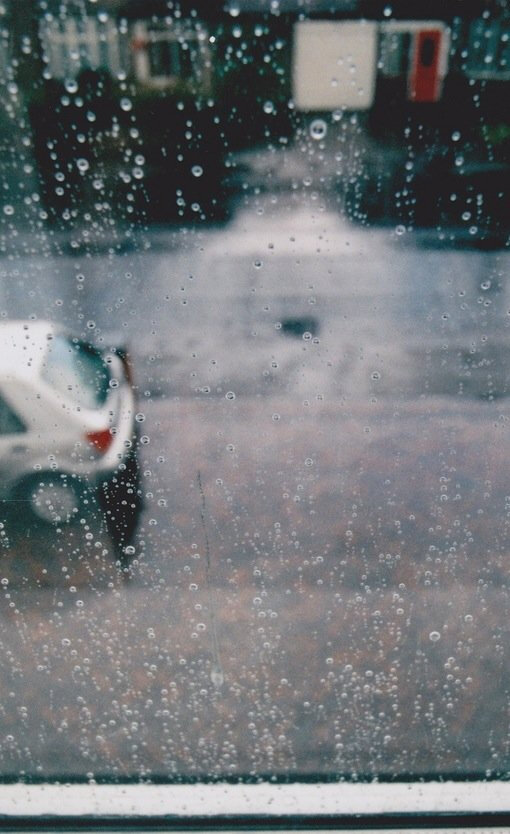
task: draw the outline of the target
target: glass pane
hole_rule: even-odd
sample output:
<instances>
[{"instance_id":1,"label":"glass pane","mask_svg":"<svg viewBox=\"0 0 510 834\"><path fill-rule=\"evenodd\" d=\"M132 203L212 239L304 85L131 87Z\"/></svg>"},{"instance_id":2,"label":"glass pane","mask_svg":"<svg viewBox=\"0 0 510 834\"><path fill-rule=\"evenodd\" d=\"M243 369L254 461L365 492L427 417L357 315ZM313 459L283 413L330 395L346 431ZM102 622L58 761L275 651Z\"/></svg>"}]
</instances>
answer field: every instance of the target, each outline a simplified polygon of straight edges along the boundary
<instances>
[{"instance_id":1,"label":"glass pane","mask_svg":"<svg viewBox=\"0 0 510 834\"><path fill-rule=\"evenodd\" d=\"M150 781L252 780L497 779L508 772L508 529L510 506L508 434L510 137L507 4L348 3L254 0L214 3L131 0L3 0L0 4L0 331L17 320L3 353L7 377L16 379L0 405L2 643L0 777L15 780ZM16 414L34 430L8 441L5 431L21 431Z\"/></svg>"}]
</instances>

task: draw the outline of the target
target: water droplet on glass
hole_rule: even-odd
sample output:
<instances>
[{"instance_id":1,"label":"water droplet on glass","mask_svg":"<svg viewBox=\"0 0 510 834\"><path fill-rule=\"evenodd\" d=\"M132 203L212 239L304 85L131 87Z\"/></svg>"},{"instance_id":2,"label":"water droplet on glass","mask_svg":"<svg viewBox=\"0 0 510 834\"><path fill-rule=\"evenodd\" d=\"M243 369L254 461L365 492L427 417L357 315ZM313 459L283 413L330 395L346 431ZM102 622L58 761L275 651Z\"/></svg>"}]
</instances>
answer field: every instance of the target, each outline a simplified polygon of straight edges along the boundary
<instances>
[{"instance_id":1,"label":"water droplet on glass","mask_svg":"<svg viewBox=\"0 0 510 834\"><path fill-rule=\"evenodd\" d=\"M215 688L219 689L223 684L224 680L224 676L222 671L220 667L214 666L211 671L211 681L215 687Z\"/></svg>"},{"instance_id":2,"label":"water droplet on glass","mask_svg":"<svg viewBox=\"0 0 510 834\"><path fill-rule=\"evenodd\" d=\"M130 99L126 97L122 97L120 101L120 106L123 111L128 112L132 109L132 103Z\"/></svg>"},{"instance_id":3,"label":"water droplet on glass","mask_svg":"<svg viewBox=\"0 0 510 834\"><path fill-rule=\"evenodd\" d=\"M76 163L78 169L81 173L85 173L89 168L89 161L84 158L79 158Z\"/></svg>"},{"instance_id":4,"label":"water droplet on glass","mask_svg":"<svg viewBox=\"0 0 510 834\"><path fill-rule=\"evenodd\" d=\"M193 165L191 169L193 176L198 178L198 177L202 176L203 172L203 168L199 165Z\"/></svg>"},{"instance_id":5,"label":"water droplet on glass","mask_svg":"<svg viewBox=\"0 0 510 834\"><path fill-rule=\"evenodd\" d=\"M322 139L326 136L327 132L327 126L326 122L322 119L314 119L310 125L310 135L313 139L318 141Z\"/></svg>"},{"instance_id":6,"label":"water droplet on glass","mask_svg":"<svg viewBox=\"0 0 510 834\"><path fill-rule=\"evenodd\" d=\"M274 105L272 101L268 100L266 101L265 101L263 105L263 109L266 114L270 114L274 113Z\"/></svg>"},{"instance_id":7,"label":"water droplet on glass","mask_svg":"<svg viewBox=\"0 0 510 834\"><path fill-rule=\"evenodd\" d=\"M429 639L433 642L436 642L440 640L440 633L437 631L431 631L429 635Z\"/></svg>"}]
</instances>

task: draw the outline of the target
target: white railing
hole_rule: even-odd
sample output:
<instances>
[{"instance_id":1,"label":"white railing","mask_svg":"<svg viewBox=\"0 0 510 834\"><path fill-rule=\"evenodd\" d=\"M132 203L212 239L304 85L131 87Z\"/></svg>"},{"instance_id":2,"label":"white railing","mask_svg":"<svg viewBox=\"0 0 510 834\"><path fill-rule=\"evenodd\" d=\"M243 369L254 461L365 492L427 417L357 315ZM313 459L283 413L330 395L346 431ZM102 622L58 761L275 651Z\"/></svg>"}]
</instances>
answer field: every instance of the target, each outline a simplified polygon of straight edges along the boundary
<instances>
[{"instance_id":1,"label":"white railing","mask_svg":"<svg viewBox=\"0 0 510 834\"><path fill-rule=\"evenodd\" d=\"M120 73L129 71L122 53L126 53L122 41L126 36L121 33L115 20L106 19L104 22L92 17L77 19L68 16L65 20L57 19L41 22L40 33L44 58L51 76L57 79L73 78L82 70L87 68L94 69L105 68L113 77L118 77Z\"/></svg>"}]
</instances>

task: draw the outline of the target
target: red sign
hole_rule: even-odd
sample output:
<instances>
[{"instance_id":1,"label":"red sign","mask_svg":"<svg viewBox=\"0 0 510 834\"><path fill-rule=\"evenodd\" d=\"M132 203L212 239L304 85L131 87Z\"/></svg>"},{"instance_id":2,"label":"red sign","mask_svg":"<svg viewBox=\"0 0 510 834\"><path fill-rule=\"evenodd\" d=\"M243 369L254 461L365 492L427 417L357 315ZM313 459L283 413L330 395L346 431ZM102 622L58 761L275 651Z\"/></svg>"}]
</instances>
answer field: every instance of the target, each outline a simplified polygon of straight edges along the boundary
<instances>
[{"instance_id":1,"label":"red sign","mask_svg":"<svg viewBox=\"0 0 510 834\"><path fill-rule=\"evenodd\" d=\"M415 34L413 55L408 80L408 89L409 99L414 102L420 103L435 102L439 100L441 91L440 58L442 32L437 29L424 29Z\"/></svg>"}]
</instances>

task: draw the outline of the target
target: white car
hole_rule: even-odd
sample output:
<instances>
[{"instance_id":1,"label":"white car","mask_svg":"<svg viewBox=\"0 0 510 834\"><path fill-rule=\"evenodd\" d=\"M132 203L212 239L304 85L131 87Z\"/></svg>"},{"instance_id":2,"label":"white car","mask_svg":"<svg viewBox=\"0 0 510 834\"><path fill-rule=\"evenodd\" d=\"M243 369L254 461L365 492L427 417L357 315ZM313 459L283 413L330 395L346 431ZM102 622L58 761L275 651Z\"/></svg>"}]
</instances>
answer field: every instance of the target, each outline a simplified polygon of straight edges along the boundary
<instances>
[{"instance_id":1,"label":"white car","mask_svg":"<svg viewBox=\"0 0 510 834\"><path fill-rule=\"evenodd\" d=\"M6 510L15 508L16 514L29 511L40 523L51 524L69 523L96 505L104 512L115 543L124 547L133 535L141 505L136 447L135 401L128 363L123 351L102 352L88 343L71 336L59 326L43 321L10 321L0 325L0 497Z\"/></svg>"}]
</instances>

